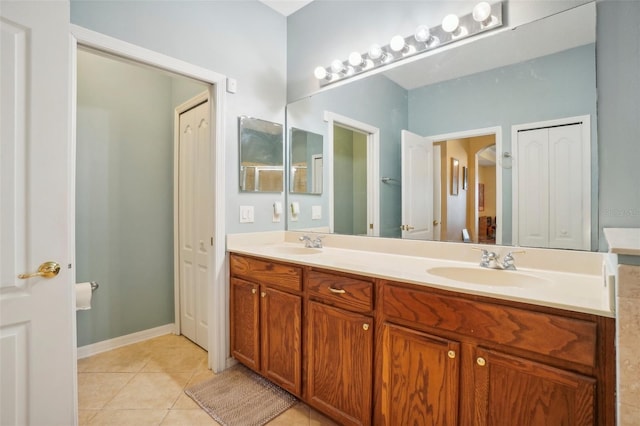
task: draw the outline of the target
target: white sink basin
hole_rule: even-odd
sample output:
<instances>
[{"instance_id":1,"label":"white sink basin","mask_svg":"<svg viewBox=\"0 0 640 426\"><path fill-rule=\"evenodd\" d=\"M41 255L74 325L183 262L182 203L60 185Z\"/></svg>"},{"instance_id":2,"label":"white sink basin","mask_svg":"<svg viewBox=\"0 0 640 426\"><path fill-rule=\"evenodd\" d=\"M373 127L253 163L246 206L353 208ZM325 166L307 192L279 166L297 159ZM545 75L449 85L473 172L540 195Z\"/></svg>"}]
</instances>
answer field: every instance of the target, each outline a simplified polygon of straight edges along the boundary
<instances>
[{"instance_id":1,"label":"white sink basin","mask_svg":"<svg viewBox=\"0 0 640 426\"><path fill-rule=\"evenodd\" d=\"M466 283L479 285L509 287L528 287L552 284L547 279L524 273L517 271L489 269L479 267L475 268L461 267L435 267L427 269L428 273L434 275Z\"/></svg>"},{"instance_id":2,"label":"white sink basin","mask_svg":"<svg viewBox=\"0 0 640 426\"><path fill-rule=\"evenodd\" d=\"M280 254L289 255L305 255L322 253L322 250L317 248L309 248L302 246L276 246L272 249Z\"/></svg>"}]
</instances>

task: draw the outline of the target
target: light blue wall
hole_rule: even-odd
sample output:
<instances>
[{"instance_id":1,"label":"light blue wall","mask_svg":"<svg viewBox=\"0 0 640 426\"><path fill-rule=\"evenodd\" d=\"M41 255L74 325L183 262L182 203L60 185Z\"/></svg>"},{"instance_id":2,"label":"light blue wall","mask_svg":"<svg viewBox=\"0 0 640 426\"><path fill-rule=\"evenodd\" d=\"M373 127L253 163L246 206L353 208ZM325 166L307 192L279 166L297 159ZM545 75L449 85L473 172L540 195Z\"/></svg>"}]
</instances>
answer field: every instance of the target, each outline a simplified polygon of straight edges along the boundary
<instances>
[{"instance_id":1,"label":"light blue wall","mask_svg":"<svg viewBox=\"0 0 640 426\"><path fill-rule=\"evenodd\" d=\"M632 1L598 1L597 6L597 64L598 110L600 188L599 228L626 227L640 227L640 83L638 76L640 65L640 2ZM600 242L600 250L607 250L605 239L601 235Z\"/></svg>"},{"instance_id":2,"label":"light blue wall","mask_svg":"<svg viewBox=\"0 0 640 426\"><path fill-rule=\"evenodd\" d=\"M284 222L272 223L272 205L275 200L284 201L284 193L258 194L241 194L239 190L237 116L246 115L283 124L286 93L286 18L258 1L234 1L230 0L200 1L185 0L149 1L71 0L71 22L84 27L237 79L238 93L226 95L226 116L223 124L226 135L225 146L226 180L226 206L216 206L226 210L227 232L248 232L284 229ZM239 224L239 205L255 205L255 224Z\"/></svg>"},{"instance_id":3,"label":"light blue wall","mask_svg":"<svg viewBox=\"0 0 640 426\"><path fill-rule=\"evenodd\" d=\"M496 126L502 126L503 151L512 152L511 133L512 125L583 115L591 116L592 188L592 227L597 228L598 187L596 91L595 45L591 44L529 61L423 87L409 92L409 130L423 136L428 136ZM497 169L502 172L503 184L503 244L512 244L512 214L512 169ZM592 248L597 249L597 233L592 234Z\"/></svg>"},{"instance_id":4,"label":"light blue wall","mask_svg":"<svg viewBox=\"0 0 640 426\"><path fill-rule=\"evenodd\" d=\"M319 93L311 97L302 99L288 106L287 115L287 128L295 127L323 135L325 160L328 154L327 147L328 134L327 124L324 120L324 112L328 111L380 128L380 175L400 179L400 131L407 128L407 91L383 76L377 75ZM298 222L288 222L288 229L302 229L328 226L328 213L329 203L327 190L320 195L288 194L289 202L299 202L301 212ZM400 199L401 195L399 185L380 184L380 235L388 237L399 236L400 230ZM311 220L311 205L322 205L323 220ZM328 182L328 170L325 165L324 182ZM377 102L368 102L373 93Z\"/></svg>"},{"instance_id":5,"label":"light blue wall","mask_svg":"<svg viewBox=\"0 0 640 426\"><path fill-rule=\"evenodd\" d=\"M76 260L78 281L97 281L100 285L90 310L77 312L77 337L80 346L163 325L173 323L173 106L184 101L184 96L202 91L202 87L189 82L180 84L182 95L175 94L174 78L150 69L137 67L80 50L78 57L77 116L76 217Z\"/></svg>"}]
</instances>

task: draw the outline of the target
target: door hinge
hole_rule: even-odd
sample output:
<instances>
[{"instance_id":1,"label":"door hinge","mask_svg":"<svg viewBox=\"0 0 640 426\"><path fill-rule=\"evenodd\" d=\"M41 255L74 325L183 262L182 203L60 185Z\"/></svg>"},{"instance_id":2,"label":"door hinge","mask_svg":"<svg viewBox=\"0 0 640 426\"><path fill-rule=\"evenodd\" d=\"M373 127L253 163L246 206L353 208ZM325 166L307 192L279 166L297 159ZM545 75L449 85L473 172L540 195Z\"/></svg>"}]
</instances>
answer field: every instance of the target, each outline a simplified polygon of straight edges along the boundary
<instances>
[{"instance_id":1,"label":"door hinge","mask_svg":"<svg viewBox=\"0 0 640 426\"><path fill-rule=\"evenodd\" d=\"M210 243L213 248L214 242L214 240L212 235L211 240L211 242Z\"/></svg>"},{"instance_id":2,"label":"door hinge","mask_svg":"<svg viewBox=\"0 0 640 426\"><path fill-rule=\"evenodd\" d=\"M371 222L369 225L369 229L373 230L374 228L373 224Z\"/></svg>"}]
</instances>

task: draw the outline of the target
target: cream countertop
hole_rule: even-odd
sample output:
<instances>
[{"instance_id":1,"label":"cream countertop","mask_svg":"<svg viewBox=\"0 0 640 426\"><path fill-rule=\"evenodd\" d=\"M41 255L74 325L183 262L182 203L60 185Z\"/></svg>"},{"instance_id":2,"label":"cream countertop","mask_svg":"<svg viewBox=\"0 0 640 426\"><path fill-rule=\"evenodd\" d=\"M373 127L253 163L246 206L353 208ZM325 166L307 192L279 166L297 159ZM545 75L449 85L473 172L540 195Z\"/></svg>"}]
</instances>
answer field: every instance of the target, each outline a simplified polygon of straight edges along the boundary
<instances>
[{"instance_id":1,"label":"cream countertop","mask_svg":"<svg viewBox=\"0 0 640 426\"><path fill-rule=\"evenodd\" d=\"M496 286L459 281L429 273L427 269L439 267L469 268L484 272L489 271L478 266L481 253L471 248L480 246L469 244L399 240L393 239L327 235L323 239L324 247L320 250L301 250L303 244L297 239L305 233L294 231L271 232L244 234L231 234L227 236L227 250L233 252L339 271L410 283L448 290L540 305L610 317L614 317L613 283L610 278L606 285L603 271L604 255L599 253L527 248L525 254L516 254L517 273L540 279L540 284L517 286ZM503 255L517 248L497 246L482 246ZM511 271L493 271L502 274L515 274Z\"/></svg>"},{"instance_id":2,"label":"cream countertop","mask_svg":"<svg viewBox=\"0 0 640 426\"><path fill-rule=\"evenodd\" d=\"M609 251L614 254L625 255L640 256L640 228L605 228L603 231L609 245Z\"/></svg>"}]
</instances>

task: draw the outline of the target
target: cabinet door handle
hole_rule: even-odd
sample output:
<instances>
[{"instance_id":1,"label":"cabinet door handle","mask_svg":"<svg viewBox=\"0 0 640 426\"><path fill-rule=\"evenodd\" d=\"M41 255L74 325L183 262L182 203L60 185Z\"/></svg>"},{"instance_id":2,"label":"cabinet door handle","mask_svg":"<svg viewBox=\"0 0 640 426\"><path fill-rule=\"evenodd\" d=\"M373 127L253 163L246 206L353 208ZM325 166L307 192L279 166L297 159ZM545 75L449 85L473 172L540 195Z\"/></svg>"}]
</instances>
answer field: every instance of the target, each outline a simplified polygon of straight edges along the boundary
<instances>
[{"instance_id":1,"label":"cabinet door handle","mask_svg":"<svg viewBox=\"0 0 640 426\"><path fill-rule=\"evenodd\" d=\"M479 366L485 366L486 364L486 360L482 357L478 357L476 361Z\"/></svg>"},{"instance_id":2,"label":"cabinet door handle","mask_svg":"<svg viewBox=\"0 0 640 426\"><path fill-rule=\"evenodd\" d=\"M263 291L262 293L261 291L261 296L262 298L266 297L267 293Z\"/></svg>"},{"instance_id":3,"label":"cabinet door handle","mask_svg":"<svg viewBox=\"0 0 640 426\"><path fill-rule=\"evenodd\" d=\"M343 289L337 289L330 287L328 287L329 291L335 294L344 294L347 292Z\"/></svg>"},{"instance_id":4,"label":"cabinet door handle","mask_svg":"<svg viewBox=\"0 0 640 426\"><path fill-rule=\"evenodd\" d=\"M364 331L368 331L369 327L369 324L366 323L362 325L362 327Z\"/></svg>"},{"instance_id":5,"label":"cabinet door handle","mask_svg":"<svg viewBox=\"0 0 640 426\"><path fill-rule=\"evenodd\" d=\"M456 352L452 350L449 350L447 354L448 357L452 359L454 359L456 356Z\"/></svg>"},{"instance_id":6,"label":"cabinet door handle","mask_svg":"<svg viewBox=\"0 0 640 426\"><path fill-rule=\"evenodd\" d=\"M253 293L251 294L256 294L257 293L257 289L256 288L252 288L251 292Z\"/></svg>"}]
</instances>

